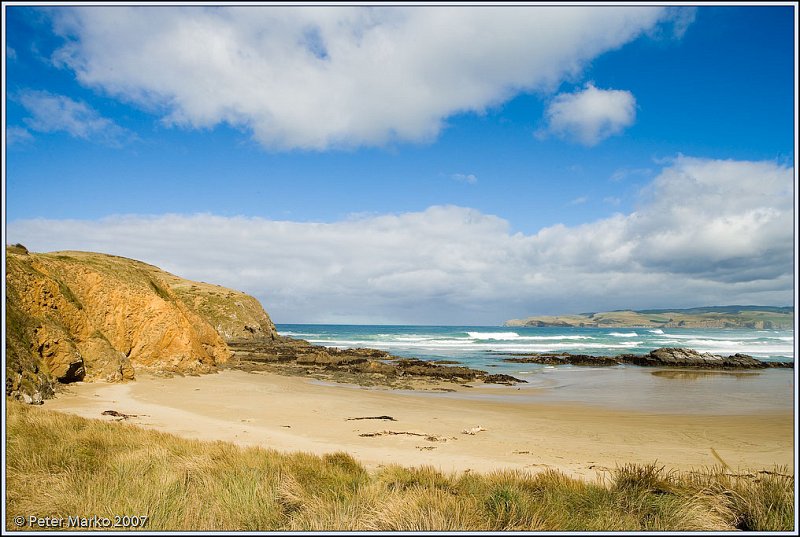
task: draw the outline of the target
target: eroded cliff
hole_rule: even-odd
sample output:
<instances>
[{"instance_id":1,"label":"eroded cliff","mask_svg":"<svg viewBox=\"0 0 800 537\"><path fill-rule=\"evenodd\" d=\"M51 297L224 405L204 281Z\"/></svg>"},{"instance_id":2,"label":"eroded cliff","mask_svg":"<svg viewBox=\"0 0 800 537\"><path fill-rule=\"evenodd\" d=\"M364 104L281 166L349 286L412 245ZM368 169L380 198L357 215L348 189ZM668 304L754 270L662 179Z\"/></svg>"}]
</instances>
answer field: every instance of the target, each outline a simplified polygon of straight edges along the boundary
<instances>
[{"instance_id":1,"label":"eroded cliff","mask_svg":"<svg viewBox=\"0 0 800 537\"><path fill-rule=\"evenodd\" d=\"M7 328L6 393L34 400L50 396L56 383L98 379L114 381L134 378L136 371L171 372L195 374L212 372L232 356L226 342L233 339L270 338L277 336L274 325L257 300L243 293L215 285L182 279L151 265L130 259L97 253L67 251L42 254L28 252L23 246L6 248Z\"/></svg>"}]
</instances>

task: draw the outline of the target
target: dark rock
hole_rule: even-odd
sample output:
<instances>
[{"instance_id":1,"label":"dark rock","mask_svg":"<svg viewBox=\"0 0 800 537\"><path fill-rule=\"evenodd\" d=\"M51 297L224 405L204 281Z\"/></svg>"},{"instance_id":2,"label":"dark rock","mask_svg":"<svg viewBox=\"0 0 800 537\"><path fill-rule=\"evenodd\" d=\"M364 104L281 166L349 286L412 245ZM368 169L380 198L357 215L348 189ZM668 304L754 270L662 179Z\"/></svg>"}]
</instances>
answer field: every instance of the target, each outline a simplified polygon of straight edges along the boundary
<instances>
[{"instance_id":1,"label":"dark rock","mask_svg":"<svg viewBox=\"0 0 800 537\"><path fill-rule=\"evenodd\" d=\"M460 382L464 380L474 380L483 372L465 367L441 366L432 362L428 362L416 359L401 359L396 362L403 375L421 376Z\"/></svg>"},{"instance_id":2,"label":"dark rock","mask_svg":"<svg viewBox=\"0 0 800 537\"><path fill-rule=\"evenodd\" d=\"M315 350L314 352L297 355L296 360L298 364L312 364L328 366L335 365L342 365L364 363L368 359L358 355L353 356L347 353L330 353L326 350Z\"/></svg>"},{"instance_id":3,"label":"dark rock","mask_svg":"<svg viewBox=\"0 0 800 537\"><path fill-rule=\"evenodd\" d=\"M594 366L614 366L623 363L618 359L614 357L564 353L562 354L533 354L525 356L503 359L503 361L515 363L536 363L548 365L571 365Z\"/></svg>"},{"instance_id":4,"label":"dark rock","mask_svg":"<svg viewBox=\"0 0 800 537\"><path fill-rule=\"evenodd\" d=\"M506 384L526 382L507 375L489 375L484 371L461 366L446 366L443 361L428 361L412 358L400 358L382 350L366 348L339 349L313 345L303 340L281 337L275 340L263 338L259 339L230 341L228 344L233 352L232 366L251 370L259 364L271 364L281 367L282 372L291 374L299 366L312 366L303 370L302 374L313 374L320 371L370 375L370 378L381 377L387 382L392 382L399 377L419 378L462 383L466 381L482 380L486 383L499 383Z\"/></svg>"},{"instance_id":5,"label":"dark rock","mask_svg":"<svg viewBox=\"0 0 800 537\"><path fill-rule=\"evenodd\" d=\"M773 361L775 362L769 361L771 362L763 362L766 368L785 368L794 369L794 363L786 361Z\"/></svg>"},{"instance_id":6,"label":"dark rock","mask_svg":"<svg viewBox=\"0 0 800 537\"><path fill-rule=\"evenodd\" d=\"M676 366L725 369L760 368L766 367L764 363L747 355L737 354L725 358L721 356L708 353L700 353L692 349L680 348L659 348L642 357L642 361L636 360L632 361L636 365L645 365L668 366Z\"/></svg>"},{"instance_id":7,"label":"dark rock","mask_svg":"<svg viewBox=\"0 0 800 537\"><path fill-rule=\"evenodd\" d=\"M520 379L518 379L512 376L503 374L494 374L485 376L482 380L485 383L509 385L513 385L517 383L527 383L527 381Z\"/></svg>"},{"instance_id":8,"label":"dark rock","mask_svg":"<svg viewBox=\"0 0 800 537\"><path fill-rule=\"evenodd\" d=\"M398 374L398 368L392 365L375 361L369 360L364 362L352 365L347 368L348 372L359 373L378 374L387 377L396 377Z\"/></svg>"},{"instance_id":9,"label":"dark rock","mask_svg":"<svg viewBox=\"0 0 800 537\"><path fill-rule=\"evenodd\" d=\"M328 352L332 354L340 354L352 357L372 358L379 359L386 359L392 357L388 352L376 349L366 348L358 348L342 349L328 348Z\"/></svg>"},{"instance_id":10,"label":"dark rock","mask_svg":"<svg viewBox=\"0 0 800 537\"><path fill-rule=\"evenodd\" d=\"M790 362L765 362L743 354L736 354L726 357L708 353L701 353L692 349L682 348L659 348L645 355L623 354L611 357L607 356L575 355L567 353L559 354L541 354L537 353L509 358L503 358L504 361L516 363L536 363L552 365L563 365L610 366L622 364L628 364L646 367L683 367L705 369L752 369L775 368L793 368L794 364Z\"/></svg>"}]
</instances>

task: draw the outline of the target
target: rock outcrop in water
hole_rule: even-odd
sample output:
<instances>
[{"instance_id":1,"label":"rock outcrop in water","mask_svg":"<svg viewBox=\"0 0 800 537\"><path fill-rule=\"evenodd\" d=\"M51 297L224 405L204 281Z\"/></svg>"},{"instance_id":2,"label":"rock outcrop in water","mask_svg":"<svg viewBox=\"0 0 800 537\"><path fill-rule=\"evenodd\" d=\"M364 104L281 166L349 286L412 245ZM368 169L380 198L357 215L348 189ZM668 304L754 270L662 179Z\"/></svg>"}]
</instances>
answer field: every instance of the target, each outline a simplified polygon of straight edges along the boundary
<instances>
[{"instance_id":1,"label":"rock outcrop in water","mask_svg":"<svg viewBox=\"0 0 800 537\"><path fill-rule=\"evenodd\" d=\"M659 348L645 355L625 354L614 356L599 356L564 353L532 353L503 359L503 361L518 363L533 363L553 365L608 366L626 364L650 367L680 367L698 369L754 369L777 368L793 368L793 362L765 362L743 354L736 354L725 357L709 353L700 353L692 349L680 348Z\"/></svg>"},{"instance_id":2,"label":"rock outcrop in water","mask_svg":"<svg viewBox=\"0 0 800 537\"><path fill-rule=\"evenodd\" d=\"M211 372L231 357L226 339L243 338L269 339L278 336L273 323L256 299L243 293L218 286L182 279L145 263L111 255L83 252L31 253L18 244L6 250L7 327L6 394L37 400L51 396L57 383L99 379L112 381L133 379L137 370L194 374Z\"/></svg>"},{"instance_id":3,"label":"rock outcrop in water","mask_svg":"<svg viewBox=\"0 0 800 537\"><path fill-rule=\"evenodd\" d=\"M339 349L313 345L303 340L279 337L269 341L241 340L228 342L234 355L227 366L248 370L264 370L287 374L308 376L362 384L396 385L400 382L412 379L463 384L467 382L477 381L487 384L501 384L510 385L527 382L505 374L490 374L484 371L461 366L444 365L433 361L397 357L381 350L365 348Z\"/></svg>"}]
</instances>

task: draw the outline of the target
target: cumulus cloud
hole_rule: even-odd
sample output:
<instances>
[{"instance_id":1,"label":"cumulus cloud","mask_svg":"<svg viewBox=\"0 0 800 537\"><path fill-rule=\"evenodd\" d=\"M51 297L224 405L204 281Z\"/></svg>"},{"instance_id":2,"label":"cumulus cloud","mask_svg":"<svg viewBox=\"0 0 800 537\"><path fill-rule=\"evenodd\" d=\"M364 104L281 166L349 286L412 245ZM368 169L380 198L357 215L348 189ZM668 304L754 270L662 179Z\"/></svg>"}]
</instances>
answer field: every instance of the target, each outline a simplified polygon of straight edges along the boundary
<instances>
[{"instance_id":1,"label":"cumulus cloud","mask_svg":"<svg viewBox=\"0 0 800 537\"><path fill-rule=\"evenodd\" d=\"M738 303L789 304L793 295L793 173L791 168L767 162L705 160L680 156L672 161L643 193L638 210L578 226L553 225L533 234L513 233L507 220L463 207L437 206L413 213L362 216L332 223L310 223L209 215L116 216L97 221L24 220L8 223L8 242L21 242L34 251L73 249L101 251L140 259L185 277L234 287L256 295L278 322L494 323L524 315L624 308L673 307Z\"/></svg>"},{"instance_id":2,"label":"cumulus cloud","mask_svg":"<svg viewBox=\"0 0 800 537\"><path fill-rule=\"evenodd\" d=\"M55 10L55 28L68 42L53 55L56 63L74 70L80 82L163 115L165 123L190 128L209 128L224 123L248 130L258 142L269 148L323 149L342 146L379 145L393 141L425 141L437 136L448 116L465 112L481 112L524 91L552 91L562 80L576 77L588 61L676 18L678 12L653 6L616 7L478 6L418 7L279 7L275 6L223 7L93 7ZM601 115L602 133L621 124L619 119Z\"/></svg>"},{"instance_id":3,"label":"cumulus cloud","mask_svg":"<svg viewBox=\"0 0 800 537\"><path fill-rule=\"evenodd\" d=\"M65 96L43 91L28 90L21 93L17 98L30 115L23 120L27 127L31 130L44 133L59 132L65 132L74 137L97 142L112 146L120 145L126 138L130 138L131 134L111 120L102 116L94 109L85 103L77 101Z\"/></svg>"},{"instance_id":4,"label":"cumulus cloud","mask_svg":"<svg viewBox=\"0 0 800 537\"><path fill-rule=\"evenodd\" d=\"M546 127L538 133L541 138L551 135L564 139L574 141L587 146L593 146L611 136L618 134L635 122L636 102L634 96L627 90L603 90L588 84L583 90L573 93L563 93L555 96L548 106L545 112Z\"/></svg>"},{"instance_id":5,"label":"cumulus cloud","mask_svg":"<svg viewBox=\"0 0 800 537\"><path fill-rule=\"evenodd\" d=\"M742 269L754 270L771 279L791 266L777 261L790 257L793 241L793 185L790 168L777 166L770 162L718 161L679 157L672 166L664 170L643 192L647 210L632 215L643 237L639 246L639 258L645 266L668 268L678 273L691 272L729 281L748 280L753 274ZM779 244L785 245L785 249L775 247ZM698 260L708 260L699 266Z\"/></svg>"}]
</instances>

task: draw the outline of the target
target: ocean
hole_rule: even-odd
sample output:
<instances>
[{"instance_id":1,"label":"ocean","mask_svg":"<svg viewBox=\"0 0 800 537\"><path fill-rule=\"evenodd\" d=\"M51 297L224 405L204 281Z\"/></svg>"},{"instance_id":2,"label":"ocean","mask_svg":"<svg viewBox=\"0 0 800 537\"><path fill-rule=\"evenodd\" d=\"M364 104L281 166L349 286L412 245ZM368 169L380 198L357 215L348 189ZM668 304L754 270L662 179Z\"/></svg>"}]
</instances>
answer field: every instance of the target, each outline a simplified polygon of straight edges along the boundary
<instances>
[{"instance_id":1,"label":"ocean","mask_svg":"<svg viewBox=\"0 0 800 537\"><path fill-rule=\"evenodd\" d=\"M547 352L569 352L574 354L613 355L624 353L644 354L659 347L688 347L698 351L726 355L738 353L747 354L764 361L795 361L794 330L598 328L456 326L277 324L279 334L303 339L318 345L341 348L366 347L384 350L398 356L431 360L449 360L494 373L508 374L527 381L521 388L523 395L542 402L567 402L595 404L615 408L630 408L661 412L733 413L738 412L785 411L794 407L794 371L790 369L727 372L679 371L623 365L611 367L555 366L503 362L504 353Z\"/></svg>"}]
</instances>

